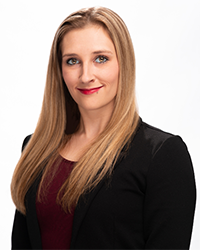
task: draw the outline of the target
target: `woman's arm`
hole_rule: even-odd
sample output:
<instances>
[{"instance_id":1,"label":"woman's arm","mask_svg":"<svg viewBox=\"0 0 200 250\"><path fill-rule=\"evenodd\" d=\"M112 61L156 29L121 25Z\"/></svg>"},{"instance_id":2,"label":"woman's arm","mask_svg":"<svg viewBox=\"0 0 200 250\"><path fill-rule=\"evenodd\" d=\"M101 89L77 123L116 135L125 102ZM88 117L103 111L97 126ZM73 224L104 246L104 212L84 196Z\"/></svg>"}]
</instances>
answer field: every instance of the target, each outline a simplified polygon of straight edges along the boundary
<instances>
[{"instance_id":1,"label":"woman's arm","mask_svg":"<svg viewBox=\"0 0 200 250\"><path fill-rule=\"evenodd\" d=\"M12 249L31 249L31 245L28 233L26 218L23 214L16 210L15 215L12 232Z\"/></svg>"},{"instance_id":2,"label":"woman's arm","mask_svg":"<svg viewBox=\"0 0 200 250\"><path fill-rule=\"evenodd\" d=\"M146 245L146 249L189 249L192 230L194 213L195 209L196 193L194 174L191 160L186 146L179 136L167 139L155 154L151 163L147 177L147 181L146 194L144 208L144 230Z\"/></svg>"},{"instance_id":3,"label":"woman's arm","mask_svg":"<svg viewBox=\"0 0 200 250\"><path fill-rule=\"evenodd\" d=\"M12 232L12 249L31 249L31 245L28 233L27 223L26 218L26 216L21 213L17 210L16 209L14 220ZM28 142L31 137L31 134L24 139L22 146L22 151Z\"/></svg>"}]
</instances>

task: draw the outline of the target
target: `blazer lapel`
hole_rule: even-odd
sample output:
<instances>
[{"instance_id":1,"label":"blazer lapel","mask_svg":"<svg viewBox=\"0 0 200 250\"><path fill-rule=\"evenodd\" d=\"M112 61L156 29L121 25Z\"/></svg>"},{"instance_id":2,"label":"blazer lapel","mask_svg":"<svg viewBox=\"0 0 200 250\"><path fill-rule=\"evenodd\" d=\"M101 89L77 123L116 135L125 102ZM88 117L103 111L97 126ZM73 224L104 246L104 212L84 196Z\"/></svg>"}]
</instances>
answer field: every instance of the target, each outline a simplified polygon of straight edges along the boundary
<instances>
[{"instance_id":1,"label":"blazer lapel","mask_svg":"<svg viewBox=\"0 0 200 250\"><path fill-rule=\"evenodd\" d=\"M75 209L74 218L73 220L72 233L70 248L71 249L76 248L76 240L79 232L79 228L80 228L84 218L94 199L96 197L103 186L108 181L109 181L105 176L104 178L92 191L85 194L81 196ZM115 170L117 166L118 166L124 157L123 151L122 151L114 167Z\"/></svg>"},{"instance_id":2,"label":"blazer lapel","mask_svg":"<svg viewBox=\"0 0 200 250\"><path fill-rule=\"evenodd\" d=\"M73 221L72 234L70 248L71 249L75 248L76 244L75 245L76 241L78 235L79 229L81 226L83 220L93 200L96 196L102 187L104 183L104 181L101 181L91 192L86 194L81 197L80 198L77 205L75 209L74 217Z\"/></svg>"}]
</instances>

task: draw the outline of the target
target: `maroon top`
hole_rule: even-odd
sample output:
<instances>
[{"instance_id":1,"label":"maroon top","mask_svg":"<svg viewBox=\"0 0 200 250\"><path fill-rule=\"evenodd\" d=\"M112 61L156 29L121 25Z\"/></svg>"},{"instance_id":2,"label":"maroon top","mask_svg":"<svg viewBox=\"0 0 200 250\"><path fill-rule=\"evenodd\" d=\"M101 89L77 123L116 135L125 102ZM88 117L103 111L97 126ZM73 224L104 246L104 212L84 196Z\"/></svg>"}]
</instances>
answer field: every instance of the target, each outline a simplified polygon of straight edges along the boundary
<instances>
[{"instance_id":1,"label":"maroon top","mask_svg":"<svg viewBox=\"0 0 200 250\"><path fill-rule=\"evenodd\" d=\"M41 235L42 241L42 249L69 249L70 247L72 228L73 219L74 211L70 214L66 213L62 210L61 206L56 203L56 197L59 190L62 185L71 172L74 163L63 158L62 157L61 162L55 175L52 181L49 186L47 194L40 204L37 200L36 205L37 216L40 228ZM47 184L48 178L46 178L43 185ZM53 163L52 168L56 165Z\"/></svg>"}]
</instances>

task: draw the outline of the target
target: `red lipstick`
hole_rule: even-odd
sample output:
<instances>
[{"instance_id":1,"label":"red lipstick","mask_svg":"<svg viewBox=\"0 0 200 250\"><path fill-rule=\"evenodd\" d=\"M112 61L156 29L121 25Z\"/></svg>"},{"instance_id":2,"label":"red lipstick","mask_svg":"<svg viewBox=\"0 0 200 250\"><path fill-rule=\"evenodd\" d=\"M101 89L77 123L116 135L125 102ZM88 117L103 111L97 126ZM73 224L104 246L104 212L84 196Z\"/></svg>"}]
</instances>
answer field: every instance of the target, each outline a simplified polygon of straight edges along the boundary
<instances>
[{"instance_id":1,"label":"red lipstick","mask_svg":"<svg viewBox=\"0 0 200 250\"><path fill-rule=\"evenodd\" d=\"M88 95L92 94L96 92L104 86L100 86L100 87L88 89L83 89L77 88L80 92L86 95Z\"/></svg>"}]
</instances>

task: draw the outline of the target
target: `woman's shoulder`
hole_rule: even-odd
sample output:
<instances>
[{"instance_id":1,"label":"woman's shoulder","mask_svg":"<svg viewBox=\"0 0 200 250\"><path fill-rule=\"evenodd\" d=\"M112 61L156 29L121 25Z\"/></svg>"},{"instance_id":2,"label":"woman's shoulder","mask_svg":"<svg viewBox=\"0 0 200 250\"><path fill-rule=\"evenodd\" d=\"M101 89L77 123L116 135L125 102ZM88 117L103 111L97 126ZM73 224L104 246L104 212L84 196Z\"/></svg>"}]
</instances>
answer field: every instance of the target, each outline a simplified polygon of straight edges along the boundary
<instances>
[{"instance_id":1,"label":"woman's shoulder","mask_svg":"<svg viewBox=\"0 0 200 250\"><path fill-rule=\"evenodd\" d=\"M26 136L22 144L22 152L29 141L32 135L31 133L30 135Z\"/></svg>"},{"instance_id":2,"label":"woman's shoulder","mask_svg":"<svg viewBox=\"0 0 200 250\"><path fill-rule=\"evenodd\" d=\"M139 147L145 148L151 151L151 155L155 155L164 145L168 145L168 144L173 148L182 147L186 147L185 143L179 135L175 135L169 132L167 132L159 128L152 126L145 122L140 118L138 129L136 133L134 138L133 143L138 144Z\"/></svg>"},{"instance_id":3,"label":"woman's shoulder","mask_svg":"<svg viewBox=\"0 0 200 250\"><path fill-rule=\"evenodd\" d=\"M155 182L162 177L164 182L165 177L168 176L169 182L172 174L176 179L177 175L181 176L187 180L189 178L193 186L194 180L194 173L193 169L192 162L187 146L179 135L175 135L152 126L140 120L140 124L133 140L131 148L129 152L129 157L132 158L135 164L134 166L138 166L138 171L143 173L143 175L151 179Z\"/></svg>"},{"instance_id":4,"label":"woman's shoulder","mask_svg":"<svg viewBox=\"0 0 200 250\"><path fill-rule=\"evenodd\" d=\"M160 140L165 140L171 137L174 137L175 135L169 132L167 132L161 129L151 125L145 122L140 118L139 127L139 129L142 129L145 137L148 139L153 138L151 139Z\"/></svg>"}]
</instances>

